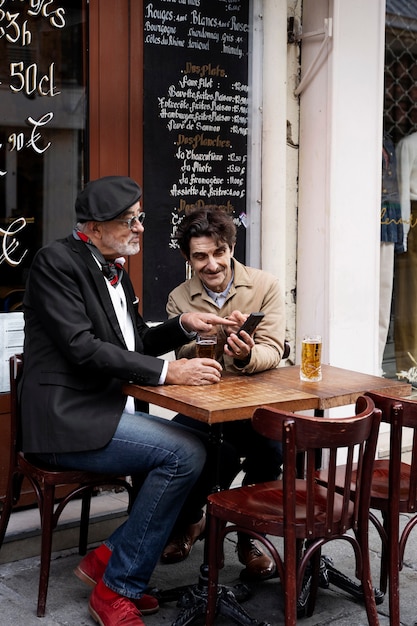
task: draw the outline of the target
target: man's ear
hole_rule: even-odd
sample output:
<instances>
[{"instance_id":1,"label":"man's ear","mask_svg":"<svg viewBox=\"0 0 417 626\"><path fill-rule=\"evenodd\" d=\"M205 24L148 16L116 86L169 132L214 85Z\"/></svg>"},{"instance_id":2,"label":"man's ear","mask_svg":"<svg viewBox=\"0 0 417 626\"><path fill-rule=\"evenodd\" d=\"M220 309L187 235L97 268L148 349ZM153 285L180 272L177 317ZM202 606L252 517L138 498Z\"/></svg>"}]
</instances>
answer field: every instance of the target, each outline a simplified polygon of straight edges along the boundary
<instances>
[{"instance_id":1,"label":"man's ear","mask_svg":"<svg viewBox=\"0 0 417 626\"><path fill-rule=\"evenodd\" d=\"M88 221L86 225L87 229L87 233L92 240L95 239L101 239L102 231L101 223L92 221Z\"/></svg>"},{"instance_id":2,"label":"man's ear","mask_svg":"<svg viewBox=\"0 0 417 626\"><path fill-rule=\"evenodd\" d=\"M234 256L235 244L231 245L233 246L230 246L231 255L232 257Z\"/></svg>"}]
</instances>

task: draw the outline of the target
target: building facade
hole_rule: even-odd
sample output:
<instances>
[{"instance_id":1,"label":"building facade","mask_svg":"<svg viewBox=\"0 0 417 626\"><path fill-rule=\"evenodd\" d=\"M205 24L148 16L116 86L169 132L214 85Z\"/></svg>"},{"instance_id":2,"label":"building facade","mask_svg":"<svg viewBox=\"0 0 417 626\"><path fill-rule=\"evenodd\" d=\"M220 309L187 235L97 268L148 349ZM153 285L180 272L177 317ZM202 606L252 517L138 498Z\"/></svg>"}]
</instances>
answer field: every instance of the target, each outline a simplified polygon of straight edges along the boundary
<instances>
[{"instance_id":1,"label":"building facade","mask_svg":"<svg viewBox=\"0 0 417 626\"><path fill-rule=\"evenodd\" d=\"M199 202L221 205L232 211L239 225L239 258L277 274L285 291L287 310L287 335L292 347L291 361L298 361L302 334L314 332L323 335L323 359L330 364L376 374L382 366L379 346L382 141L389 101L383 96L387 73L385 35L388 23L394 30L412 2L398 0L367 2L360 0L250 0L218 2L203 0L165 1L117 0L89 0L43 2L4 0L0 5L0 178L2 254L0 258L0 293L3 312L18 311L28 266L37 248L55 238L66 235L73 226L75 196L87 180L110 174L130 175L144 186L143 207L148 214L142 255L129 259L129 268L147 320L157 322L163 315L162 303L174 281L184 280L185 268L171 241L176 225L187 205ZM414 130L415 115L407 111L408 119L402 126L392 101L390 129L396 142ZM407 18L410 55L415 54L415 15ZM159 197L166 171L172 173L165 199ZM160 297L154 309L146 305L156 287ZM199 187L187 201L193 180ZM191 139L201 142L199 157ZM204 162L211 143L213 157ZM387 337L392 342L392 323ZM391 85L390 94L399 98Z\"/></svg>"}]
</instances>

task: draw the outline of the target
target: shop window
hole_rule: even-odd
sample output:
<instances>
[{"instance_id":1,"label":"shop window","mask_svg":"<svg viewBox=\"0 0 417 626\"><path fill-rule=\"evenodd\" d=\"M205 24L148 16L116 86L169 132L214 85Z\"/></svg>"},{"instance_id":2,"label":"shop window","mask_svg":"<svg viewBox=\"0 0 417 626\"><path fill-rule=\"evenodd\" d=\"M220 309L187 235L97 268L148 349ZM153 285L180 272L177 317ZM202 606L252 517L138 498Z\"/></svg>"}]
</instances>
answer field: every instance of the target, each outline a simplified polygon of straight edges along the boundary
<instances>
[{"instance_id":1,"label":"shop window","mask_svg":"<svg viewBox=\"0 0 417 626\"><path fill-rule=\"evenodd\" d=\"M6 2L0 0L0 266L0 312L20 309L27 271L35 253L40 247L61 236L66 236L73 226L75 198L86 176L85 142L86 124L86 77L84 52L86 48L86 0L55 0L51 2Z\"/></svg>"},{"instance_id":2,"label":"shop window","mask_svg":"<svg viewBox=\"0 0 417 626\"><path fill-rule=\"evenodd\" d=\"M391 157L385 153L384 171L394 175L391 166L394 157L398 186L398 200L400 204L400 216L394 222L394 215L381 214L381 222L392 228L398 224L403 230L402 240L403 246L395 244L393 283L393 292L390 322L382 367L385 374L389 376L405 378L417 386L417 314L415 303L417 296L417 6L414 0L387 0L386 13L384 132L391 142L393 150ZM386 277L385 269L381 264L381 275L383 281Z\"/></svg>"},{"instance_id":3,"label":"shop window","mask_svg":"<svg viewBox=\"0 0 417 626\"><path fill-rule=\"evenodd\" d=\"M387 13L386 28L385 67L385 85L384 124L385 128L391 135L395 144L403 137L411 132L417 130L417 7L414 1L410 0L401 2L395 2L388 0L387 11L398 11L398 13Z\"/></svg>"}]
</instances>

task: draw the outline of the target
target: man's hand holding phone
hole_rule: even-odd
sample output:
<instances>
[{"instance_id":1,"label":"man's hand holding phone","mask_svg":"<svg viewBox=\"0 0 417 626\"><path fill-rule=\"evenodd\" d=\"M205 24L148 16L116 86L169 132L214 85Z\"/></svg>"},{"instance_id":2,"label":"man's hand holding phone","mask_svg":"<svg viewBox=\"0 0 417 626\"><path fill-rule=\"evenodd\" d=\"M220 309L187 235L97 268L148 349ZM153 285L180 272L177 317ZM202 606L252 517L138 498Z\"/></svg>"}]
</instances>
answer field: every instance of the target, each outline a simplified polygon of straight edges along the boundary
<instances>
[{"instance_id":1,"label":"man's hand holding phone","mask_svg":"<svg viewBox=\"0 0 417 626\"><path fill-rule=\"evenodd\" d=\"M256 328L265 315L261 312L257 312L255 313L251 313L244 323L242 325L237 334L240 338L242 331L243 331L252 336Z\"/></svg>"},{"instance_id":2,"label":"man's hand holding phone","mask_svg":"<svg viewBox=\"0 0 417 626\"><path fill-rule=\"evenodd\" d=\"M251 351L255 344L252 336L256 328L265 315L260 312L255 313L251 313L236 333L231 333L228 338L224 348L225 354L239 361L247 361L250 357Z\"/></svg>"}]
</instances>

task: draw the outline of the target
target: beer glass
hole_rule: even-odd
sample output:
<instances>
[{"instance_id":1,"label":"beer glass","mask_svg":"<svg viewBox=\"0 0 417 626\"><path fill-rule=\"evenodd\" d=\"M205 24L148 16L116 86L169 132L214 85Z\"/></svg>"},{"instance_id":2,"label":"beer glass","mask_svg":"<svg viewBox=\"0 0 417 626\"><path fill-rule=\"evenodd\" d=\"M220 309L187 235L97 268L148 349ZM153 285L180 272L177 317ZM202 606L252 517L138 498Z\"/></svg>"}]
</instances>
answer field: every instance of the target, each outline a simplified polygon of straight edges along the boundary
<instances>
[{"instance_id":1,"label":"beer glass","mask_svg":"<svg viewBox=\"0 0 417 626\"><path fill-rule=\"evenodd\" d=\"M302 343L300 375L300 380L308 382L316 382L322 380L321 363L322 340L320 335L310 335L304 337Z\"/></svg>"},{"instance_id":2,"label":"beer glass","mask_svg":"<svg viewBox=\"0 0 417 626\"><path fill-rule=\"evenodd\" d=\"M196 338L196 356L200 358L208 358L215 359L215 355L217 342L217 335L202 334L198 334Z\"/></svg>"}]
</instances>

